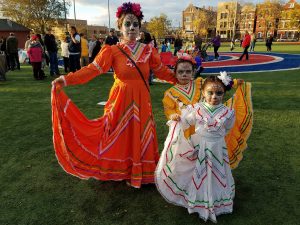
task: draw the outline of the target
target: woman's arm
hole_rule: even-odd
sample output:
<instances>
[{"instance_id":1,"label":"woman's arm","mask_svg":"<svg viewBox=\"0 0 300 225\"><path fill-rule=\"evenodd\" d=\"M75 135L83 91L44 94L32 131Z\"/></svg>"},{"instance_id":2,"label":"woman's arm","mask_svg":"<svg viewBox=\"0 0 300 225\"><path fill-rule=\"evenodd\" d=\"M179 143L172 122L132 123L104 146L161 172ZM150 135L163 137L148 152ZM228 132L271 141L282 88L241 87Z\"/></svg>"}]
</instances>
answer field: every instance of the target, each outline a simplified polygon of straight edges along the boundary
<instances>
[{"instance_id":1,"label":"woman's arm","mask_svg":"<svg viewBox=\"0 0 300 225\"><path fill-rule=\"evenodd\" d=\"M70 73L66 76L61 76L53 81L53 84L57 82L63 86L67 86L71 85L82 84L86 83L97 76L106 72L110 69L112 62L112 53L111 48L108 44L106 46L102 48L102 50L97 56L93 62L86 67L84 67L81 69L73 73L73 72Z\"/></svg>"}]
</instances>

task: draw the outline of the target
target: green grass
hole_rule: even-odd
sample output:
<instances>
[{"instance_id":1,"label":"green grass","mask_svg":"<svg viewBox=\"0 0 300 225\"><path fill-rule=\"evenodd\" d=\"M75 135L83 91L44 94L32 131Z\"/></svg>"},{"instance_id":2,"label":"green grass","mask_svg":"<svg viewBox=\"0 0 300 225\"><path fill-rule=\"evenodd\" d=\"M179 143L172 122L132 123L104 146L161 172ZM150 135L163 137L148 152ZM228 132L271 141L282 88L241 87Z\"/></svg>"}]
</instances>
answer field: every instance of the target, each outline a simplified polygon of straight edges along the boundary
<instances>
[{"instance_id":1,"label":"green grass","mask_svg":"<svg viewBox=\"0 0 300 225\"><path fill-rule=\"evenodd\" d=\"M297 43L291 43L277 42L273 42L272 48L272 52L284 53L295 54L300 54L300 46L299 42ZM256 42L255 48L255 52L267 52L265 44L265 42ZM225 43L221 43L221 46L219 50L221 52L230 52L230 43L228 42L223 42ZM239 43L235 43L235 50L234 48L233 52L242 52L244 48L240 47L239 48ZM213 52L213 48L212 47L207 51L212 52Z\"/></svg>"},{"instance_id":2,"label":"green grass","mask_svg":"<svg viewBox=\"0 0 300 225\"><path fill-rule=\"evenodd\" d=\"M1 150L0 155L0 225L109 225L113 224L160 225L167 225L212 224L211 222L204 223L196 214L189 215L186 209L169 204L160 196L154 185L145 185L139 190L125 186L125 182L105 182L94 180L81 180L65 173L57 162L53 149L52 140L50 98L51 78L41 81L34 81L30 66L23 66L21 70L7 73L8 82L0 82L1 99L0 124L1 124L0 135ZM253 84L254 127L249 142L249 146L239 167L233 173L236 183L236 195L233 214L218 217L218 225L294 225L299 224L300 162L299 158L300 150L299 138L300 130L300 88L299 70L292 71L234 75ZM110 88L113 82L112 75L104 75L98 77L86 85L67 88L68 94L89 118L100 117L104 108L95 104L106 99ZM168 132L163 114L161 101L164 91L170 86L166 84L156 84L151 87L153 107L157 128L160 150L163 146L163 142Z\"/></svg>"}]
</instances>

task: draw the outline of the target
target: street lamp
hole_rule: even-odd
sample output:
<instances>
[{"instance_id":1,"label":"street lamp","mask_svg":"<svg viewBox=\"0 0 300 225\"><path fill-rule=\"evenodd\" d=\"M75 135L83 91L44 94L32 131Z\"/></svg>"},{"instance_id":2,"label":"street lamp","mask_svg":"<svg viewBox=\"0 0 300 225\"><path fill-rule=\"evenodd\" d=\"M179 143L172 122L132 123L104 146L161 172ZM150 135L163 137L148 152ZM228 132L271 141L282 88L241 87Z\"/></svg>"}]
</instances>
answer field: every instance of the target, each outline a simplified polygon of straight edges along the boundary
<instances>
[{"instance_id":1,"label":"street lamp","mask_svg":"<svg viewBox=\"0 0 300 225\"><path fill-rule=\"evenodd\" d=\"M73 0L74 10L74 26L76 26L76 15L75 4L75 0Z\"/></svg>"},{"instance_id":2,"label":"street lamp","mask_svg":"<svg viewBox=\"0 0 300 225\"><path fill-rule=\"evenodd\" d=\"M110 5L109 0L108 1L108 12L109 26L109 31L111 27L110 24Z\"/></svg>"},{"instance_id":3,"label":"street lamp","mask_svg":"<svg viewBox=\"0 0 300 225\"><path fill-rule=\"evenodd\" d=\"M66 11L66 7L65 0L63 0L64 8L64 15L65 19L64 17L65 21L65 27L66 31L65 32L69 31L68 30L67 27L67 22Z\"/></svg>"}]
</instances>

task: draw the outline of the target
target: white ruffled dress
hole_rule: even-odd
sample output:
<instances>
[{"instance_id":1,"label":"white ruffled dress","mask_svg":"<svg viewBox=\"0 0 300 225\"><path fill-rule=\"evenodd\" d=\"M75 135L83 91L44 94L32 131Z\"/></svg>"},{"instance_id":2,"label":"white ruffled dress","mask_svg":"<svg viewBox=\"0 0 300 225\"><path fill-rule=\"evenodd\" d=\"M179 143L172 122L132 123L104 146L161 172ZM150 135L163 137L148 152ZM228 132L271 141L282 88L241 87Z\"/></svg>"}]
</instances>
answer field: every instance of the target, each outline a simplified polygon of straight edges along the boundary
<instances>
[{"instance_id":1,"label":"white ruffled dress","mask_svg":"<svg viewBox=\"0 0 300 225\"><path fill-rule=\"evenodd\" d=\"M216 216L222 214L231 213L233 208L233 200L235 193L235 186L230 167L226 145L224 138L226 134L234 124L235 120L235 115L234 110L230 109L222 104L212 107L203 102L188 107L182 111L181 122L169 121L169 133L166 139L164 148L157 167L155 175L155 179L158 190L167 201L176 205L182 206L187 208L189 213L198 213L201 219L216 222ZM191 125L195 125L195 135L194 133L188 141L184 136L184 131Z\"/></svg>"}]
</instances>

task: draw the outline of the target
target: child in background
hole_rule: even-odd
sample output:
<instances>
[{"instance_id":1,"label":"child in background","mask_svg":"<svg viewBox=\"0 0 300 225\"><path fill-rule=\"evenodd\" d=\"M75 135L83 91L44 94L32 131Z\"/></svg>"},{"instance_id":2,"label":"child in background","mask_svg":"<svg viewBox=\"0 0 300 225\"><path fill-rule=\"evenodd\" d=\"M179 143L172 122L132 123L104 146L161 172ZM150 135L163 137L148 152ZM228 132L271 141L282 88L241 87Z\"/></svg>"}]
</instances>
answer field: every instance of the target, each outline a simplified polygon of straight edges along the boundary
<instances>
[{"instance_id":1,"label":"child in background","mask_svg":"<svg viewBox=\"0 0 300 225\"><path fill-rule=\"evenodd\" d=\"M164 41L163 40L161 48L161 52L166 52L167 51L167 47Z\"/></svg>"},{"instance_id":2,"label":"child in background","mask_svg":"<svg viewBox=\"0 0 300 225\"><path fill-rule=\"evenodd\" d=\"M63 57L64 65L64 69L65 73L68 73L69 71L69 51L68 47L69 45L67 36L66 38L65 36L61 43L61 56Z\"/></svg>"},{"instance_id":3,"label":"child in background","mask_svg":"<svg viewBox=\"0 0 300 225\"><path fill-rule=\"evenodd\" d=\"M230 44L230 51L232 52L234 50L235 46L235 42L234 38L232 38Z\"/></svg>"},{"instance_id":4,"label":"child in background","mask_svg":"<svg viewBox=\"0 0 300 225\"><path fill-rule=\"evenodd\" d=\"M43 80L45 77L44 73L42 71L42 67L43 51L42 47L39 41L37 40L39 39L38 36L34 35L31 37L31 41L28 48L27 53L33 69L33 75L35 80Z\"/></svg>"},{"instance_id":5,"label":"child in background","mask_svg":"<svg viewBox=\"0 0 300 225\"><path fill-rule=\"evenodd\" d=\"M165 147L160 158L155 175L156 186L164 198L169 202L187 208L189 213L198 213L199 217L206 221L209 219L216 223L216 216L227 213L231 213L233 209L233 199L235 195L235 186L230 167L232 166L228 153L229 143L235 143L242 135L243 131L240 129L240 135L233 135L227 134L232 127L240 127L239 120L235 115L246 114L243 107L239 108L242 112L235 112L232 106L228 107L222 104L225 92L231 88L233 81L224 71L219 77L213 76L207 78L204 82L202 88L202 94L205 100L189 106L182 110L182 115L178 118L173 117L173 121L169 121L170 128L168 136L165 143ZM186 139L183 134L183 130L191 126L195 126L195 132L190 139ZM243 141L247 139L251 130L250 125L247 136ZM229 135L229 139L225 140L225 134ZM243 106L252 112L248 105ZM236 154L242 149L239 147Z\"/></svg>"}]
</instances>

